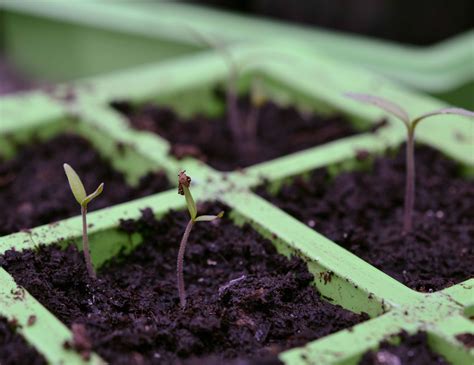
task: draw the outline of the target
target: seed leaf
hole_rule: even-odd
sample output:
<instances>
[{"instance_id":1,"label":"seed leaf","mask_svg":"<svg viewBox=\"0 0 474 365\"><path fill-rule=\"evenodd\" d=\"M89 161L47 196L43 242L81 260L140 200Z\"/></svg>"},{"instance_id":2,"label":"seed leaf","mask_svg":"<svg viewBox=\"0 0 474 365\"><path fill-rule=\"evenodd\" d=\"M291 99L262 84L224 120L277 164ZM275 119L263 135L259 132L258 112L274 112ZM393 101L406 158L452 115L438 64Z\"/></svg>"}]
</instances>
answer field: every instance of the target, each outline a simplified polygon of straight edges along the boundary
<instances>
[{"instance_id":1,"label":"seed leaf","mask_svg":"<svg viewBox=\"0 0 474 365\"><path fill-rule=\"evenodd\" d=\"M207 221L209 222L223 217L224 213L222 210L218 215L203 215L196 217L194 221L196 222L200 222Z\"/></svg>"},{"instance_id":2,"label":"seed leaf","mask_svg":"<svg viewBox=\"0 0 474 365\"><path fill-rule=\"evenodd\" d=\"M82 203L86 197L86 192L82 182L78 175L75 171L69 164L65 163L63 166L72 192L77 202L81 205L82 205Z\"/></svg>"},{"instance_id":3,"label":"seed leaf","mask_svg":"<svg viewBox=\"0 0 474 365\"><path fill-rule=\"evenodd\" d=\"M386 99L379 97L367 94L357 93L346 93L345 96L357 101L373 105L378 107L398 118L403 122L408 128L410 124L410 119L407 112L403 108L396 104Z\"/></svg>"},{"instance_id":4,"label":"seed leaf","mask_svg":"<svg viewBox=\"0 0 474 365\"><path fill-rule=\"evenodd\" d=\"M190 191L188 187L184 186L183 187L184 194L185 196L186 202L190 216L193 221L196 219L197 214L197 210L195 202Z\"/></svg>"},{"instance_id":5,"label":"seed leaf","mask_svg":"<svg viewBox=\"0 0 474 365\"><path fill-rule=\"evenodd\" d=\"M102 193L104 185L104 183L101 183L98 187L93 193L88 195L83 201L81 204L82 206L86 206L94 199Z\"/></svg>"},{"instance_id":6,"label":"seed leaf","mask_svg":"<svg viewBox=\"0 0 474 365\"><path fill-rule=\"evenodd\" d=\"M197 208L191 193L189 189L191 182L191 178L186 175L185 171L181 171L178 175L178 194L185 196L186 203L190 214L191 220L194 221L197 215Z\"/></svg>"},{"instance_id":7,"label":"seed leaf","mask_svg":"<svg viewBox=\"0 0 474 365\"><path fill-rule=\"evenodd\" d=\"M423 114L415 119L413 122L414 126L415 126L422 120L432 116L441 115L447 115L447 114L464 116L473 118L474 116L474 112L461 108L449 107L448 108L444 108L434 111Z\"/></svg>"}]
</instances>

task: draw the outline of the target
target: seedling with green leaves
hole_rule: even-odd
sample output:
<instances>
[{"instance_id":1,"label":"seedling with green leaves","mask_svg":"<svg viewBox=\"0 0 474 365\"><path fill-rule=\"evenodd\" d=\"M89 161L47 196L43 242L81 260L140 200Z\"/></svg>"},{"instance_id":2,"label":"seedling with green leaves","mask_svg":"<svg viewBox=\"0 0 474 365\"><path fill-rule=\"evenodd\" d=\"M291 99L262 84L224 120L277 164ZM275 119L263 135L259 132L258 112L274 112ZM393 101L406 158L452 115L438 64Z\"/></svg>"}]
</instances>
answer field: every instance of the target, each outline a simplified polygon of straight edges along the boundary
<instances>
[{"instance_id":1,"label":"seedling with green leaves","mask_svg":"<svg viewBox=\"0 0 474 365\"><path fill-rule=\"evenodd\" d=\"M397 104L386 99L372 95L356 93L347 93L346 96L354 100L376 106L394 116L404 124L407 132L406 149L406 180L404 204L403 229L403 233L411 233L413 226L413 214L415 199L415 158L414 154L415 130L419 123L429 117L440 115L450 114L470 117L474 117L474 112L459 108L452 107L444 108L430 112L425 113L411 119L407 111Z\"/></svg>"},{"instance_id":2,"label":"seedling with green leaves","mask_svg":"<svg viewBox=\"0 0 474 365\"><path fill-rule=\"evenodd\" d=\"M186 227L182 238L180 244L177 261L177 283L181 309L186 307L186 296L183 273L183 266L185 250L189 237L192 228L196 222L210 222L223 217L224 211L216 215L205 215L197 216L197 207L190 191L191 178L185 174L185 171L181 171L178 176L178 193L185 196L187 207L190 215L190 219Z\"/></svg>"},{"instance_id":3,"label":"seedling with green leaves","mask_svg":"<svg viewBox=\"0 0 474 365\"><path fill-rule=\"evenodd\" d=\"M93 193L87 195L83 184L80 178L73 168L69 164L65 163L63 166L72 192L76 200L81 207L82 223L82 234L83 252L87 270L89 275L93 280L97 277L91 260L87 230L87 207L90 202L102 193L104 185L102 182Z\"/></svg>"}]
</instances>

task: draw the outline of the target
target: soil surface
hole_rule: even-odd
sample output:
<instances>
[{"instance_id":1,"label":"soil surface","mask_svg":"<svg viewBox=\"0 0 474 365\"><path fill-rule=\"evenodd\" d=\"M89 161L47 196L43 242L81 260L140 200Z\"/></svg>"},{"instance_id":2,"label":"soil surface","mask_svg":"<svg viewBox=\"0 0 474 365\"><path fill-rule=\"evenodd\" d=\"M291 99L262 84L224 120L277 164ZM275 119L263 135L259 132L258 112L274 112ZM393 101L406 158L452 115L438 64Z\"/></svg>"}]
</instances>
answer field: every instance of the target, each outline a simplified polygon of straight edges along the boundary
<instances>
[{"instance_id":1,"label":"soil surface","mask_svg":"<svg viewBox=\"0 0 474 365\"><path fill-rule=\"evenodd\" d=\"M90 204L89 211L120 203L165 190L171 186L163 172L149 174L142 178L138 186L133 188L127 185L124 177L121 173L114 171L108 161L101 157L87 141L81 137L75 135L63 134L45 142L36 143L20 148L17 155L12 159L5 161L0 161L0 236L49 223L72 216L80 214L80 208L74 198L68 184L63 168L63 163L69 163L79 174L88 192L94 191L101 182L105 182L104 193Z\"/></svg>"},{"instance_id":2,"label":"soil surface","mask_svg":"<svg viewBox=\"0 0 474 365\"><path fill-rule=\"evenodd\" d=\"M427 340L427 334L424 332L420 332L411 336L405 333L400 334L401 342L399 345L394 345L387 342L382 342L378 351L370 351L365 353L358 365L379 365L384 364L413 365L449 365L450 363L441 356L435 353L429 348Z\"/></svg>"},{"instance_id":3,"label":"soil surface","mask_svg":"<svg viewBox=\"0 0 474 365\"><path fill-rule=\"evenodd\" d=\"M307 181L299 177L290 184L283 186L275 196L266 192L263 186L257 189L261 195L306 224L411 288L423 292L439 290L474 276L474 245L474 227L472 223L474 216L474 182L461 177L459 166L428 147L416 148L416 194L413 233L406 235L402 234L403 199L405 179L405 150L403 146L396 157L379 157L375 159L373 169L369 171L343 172L331 180L326 169L315 170Z\"/></svg>"},{"instance_id":4,"label":"soil surface","mask_svg":"<svg viewBox=\"0 0 474 365\"><path fill-rule=\"evenodd\" d=\"M200 159L217 169L223 171L228 171L248 166L312 147L331 141L358 133L348 120L340 116L323 116L315 114L304 115L293 107L281 107L272 102L267 102L260 107L257 118L256 139L254 143L249 142L251 138L245 138L245 145L239 149L234 141L225 116L214 118L199 116L183 121L171 109L151 104L136 108L129 103L120 101L112 105L128 117L133 127L153 132L167 139L172 145L171 153L176 157L192 156ZM240 97L239 102L239 113L246 118L255 111L248 97ZM219 93L217 97L224 98Z\"/></svg>"},{"instance_id":5,"label":"soil surface","mask_svg":"<svg viewBox=\"0 0 474 365\"><path fill-rule=\"evenodd\" d=\"M0 316L0 364L5 365L16 365L20 364L37 365L46 365L46 361L35 349L28 345L22 337L15 333L14 324L8 323L6 319Z\"/></svg>"},{"instance_id":6,"label":"soil surface","mask_svg":"<svg viewBox=\"0 0 474 365\"><path fill-rule=\"evenodd\" d=\"M311 284L313 277L302 260L295 257L289 259L278 254L271 242L263 238L247 224L242 228L235 226L227 217L227 208L213 204L199 207L199 212L215 214L224 208L226 213L223 219L209 223L198 223L192 230L184 262L184 274L188 303L184 311L180 309L176 284L176 260L179 243L188 219L188 212L172 212L156 221L150 209L144 210L140 221L122 221L122 229L130 233L140 232L145 241L124 260L120 256L105 265L99 272L97 282L92 282L87 276L82 255L72 246L63 251L56 247L42 247L36 252L28 251L21 253L9 250L0 260L0 264L8 270L20 284L68 325L85 326L86 331L80 327L82 348L91 348L113 364L278 364L276 356L281 351L354 325L368 318L365 314L355 314L321 299L320 294Z\"/></svg>"},{"instance_id":7,"label":"soil surface","mask_svg":"<svg viewBox=\"0 0 474 365\"><path fill-rule=\"evenodd\" d=\"M474 348L474 333L464 333L456 336L456 339L461 342L468 348Z\"/></svg>"}]
</instances>

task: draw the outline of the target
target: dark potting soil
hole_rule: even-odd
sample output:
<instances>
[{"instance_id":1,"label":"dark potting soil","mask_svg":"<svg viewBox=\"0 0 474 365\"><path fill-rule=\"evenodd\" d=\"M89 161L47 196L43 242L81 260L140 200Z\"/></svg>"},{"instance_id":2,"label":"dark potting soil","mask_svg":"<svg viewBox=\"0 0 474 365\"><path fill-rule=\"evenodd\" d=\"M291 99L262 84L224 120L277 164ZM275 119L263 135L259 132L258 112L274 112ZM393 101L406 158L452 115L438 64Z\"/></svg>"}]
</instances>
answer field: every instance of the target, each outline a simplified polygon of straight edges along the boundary
<instances>
[{"instance_id":1,"label":"dark potting soil","mask_svg":"<svg viewBox=\"0 0 474 365\"><path fill-rule=\"evenodd\" d=\"M69 163L79 174L88 192L94 191L101 182L105 183L104 193L90 204L90 210L98 209L162 191L171 186L163 172L151 173L142 178L138 186L133 188L127 185L123 175L112 168L108 161L101 157L87 141L81 137L75 135L63 134L45 142L36 143L21 148L15 158L5 161L0 161L0 236L49 223L72 216L80 214L80 209L71 192L63 168L63 163Z\"/></svg>"},{"instance_id":2,"label":"dark potting soil","mask_svg":"<svg viewBox=\"0 0 474 365\"><path fill-rule=\"evenodd\" d=\"M15 332L15 323L10 323L4 318L0 316L0 364L5 365L16 365L20 364L37 365L47 364L45 360L36 350L26 343L22 337Z\"/></svg>"},{"instance_id":3,"label":"dark potting soil","mask_svg":"<svg viewBox=\"0 0 474 365\"><path fill-rule=\"evenodd\" d=\"M398 345L394 345L387 342L382 342L379 349L376 351L369 351L365 353L359 365L397 364L402 365L449 365L450 363L440 355L435 353L429 348L427 340L427 334L424 332L420 332L411 336L406 333L401 333L401 343Z\"/></svg>"},{"instance_id":4,"label":"dark potting soil","mask_svg":"<svg viewBox=\"0 0 474 365\"><path fill-rule=\"evenodd\" d=\"M463 333L456 336L456 339L461 342L468 348L474 348L474 333Z\"/></svg>"},{"instance_id":5,"label":"dark potting soil","mask_svg":"<svg viewBox=\"0 0 474 365\"><path fill-rule=\"evenodd\" d=\"M222 171L228 171L249 166L254 164L272 159L358 133L348 120L340 116L323 116L315 114L304 115L293 107L281 107L272 102L268 102L261 106L257 123L256 141L253 152L246 146L247 153L241 153L234 142L225 115L217 118L210 118L202 115L183 122L170 108L158 106L151 104L136 108L127 102L120 101L112 104L115 108L125 114L134 128L153 132L167 139L172 144L171 153L176 157L193 156L206 162L213 167ZM254 110L248 97L239 98L239 114L245 117Z\"/></svg>"},{"instance_id":6,"label":"dark potting soil","mask_svg":"<svg viewBox=\"0 0 474 365\"><path fill-rule=\"evenodd\" d=\"M459 166L429 147L417 147L416 152L416 192L413 233L406 235L402 234L403 199L405 182L405 150L403 146L396 157L376 157L372 171L343 172L331 180L326 169L315 170L307 181L299 177L290 184L283 186L275 196L268 193L263 185L257 189L258 193L309 226L411 288L423 292L439 290L474 276L474 227L472 223L474 216L474 182L461 177Z\"/></svg>"},{"instance_id":7,"label":"dark potting soil","mask_svg":"<svg viewBox=\"0 0 474 365\"><path fill-rule=\"evenodd\" d=\"M126 232L143 234L144 242L125 259L121 257L111 260L98 272L98 279L95 283L87 277L82 255L72 246L63 251L56 247L42 247L36 252L7 251L0 259L0 264L13 275L14 279L68 325L79 324L85 325L88 339L83 342L113 364L175 364L179 363L210 364L245 364L278 364L276 356L281 351L354 325L368 318L366 314L358 315L323 300L317 290L311 285L313 278L302 259L294 257L290 259L278 254L270 241L264 239L249 226L237 227L226 217L212 223L198 223L191 233L184 262L184 273L188 302L185 310L180 309L176 286L176 260L179 243L188 219L188 212L171 212L159 221L155 219L151 210L146 208L140 221L122 221L122 227ZM216 205L207 205L198 211L215 214L226 207Z\"/></svg>"}]
</instances>

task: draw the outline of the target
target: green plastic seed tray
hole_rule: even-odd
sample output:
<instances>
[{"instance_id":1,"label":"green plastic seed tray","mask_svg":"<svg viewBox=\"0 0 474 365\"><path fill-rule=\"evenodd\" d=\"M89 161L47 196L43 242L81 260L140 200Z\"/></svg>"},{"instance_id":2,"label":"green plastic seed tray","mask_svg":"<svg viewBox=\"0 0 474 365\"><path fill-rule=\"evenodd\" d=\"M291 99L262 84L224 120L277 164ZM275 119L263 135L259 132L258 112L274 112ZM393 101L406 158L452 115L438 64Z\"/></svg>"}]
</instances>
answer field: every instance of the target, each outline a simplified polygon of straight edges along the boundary
<instances>
[{"instance_id":1,"label":"green plastic seed tray","mask_svg":"<svg viewBox=\"0 0 474 365\"><path fill-rule=\"evenodd\" d=\"M221 173L192 158L178 161L168 155L169 143L155 134L130 130L125 118L108 106L115 99L127 99L137 103L151 101L172 106L183 115L201 112L210 114L222 112L222 106L216 104L212 91L216 84L225 81L227 69L220 56L210 51L81 81L61 87L75 89L75 100L67 103L40 91L0 100L0 153L7 158L16 154L18 142L28 143L35 135L45 139L71 128L92 142L99 152L113 159L114 167L123 172L132 184L147 171L158 167L164 169L173 180L180 169L186 169L195 183L193 193L199 202L217 197L231 208L231 218L238 224L248 222L262 235L270 239L282 254L303 256L315 278L314 284L324 297L354 312L366 312L372 318L350 329L338 332L280 354L280 359L289 365L318 364L356 364L364 352L377 346L380 341L403 330L412 333L422 330L427 331L431 347L454 364L464 365L474 362L474 352L455 339L456 334L474 331L474 324L468 318L474 305L474 278L437 292L425 293L415 292L349 252L253 193L252 189L264 179L274 183L325 166L351 166L357 149L363 148L372 153L381 153L386 147L398 147L404 140L404 127L393 121L378 134L364 133L339 140L230 173ZM446 106L443 102L395 84L367 70L348 66L321 55L309 59L301 55L309 51L302 49L286 55L292 62L279 62L273 57L267 58L257 66L247 69L240 81L241 92L247 91L251 78L257 75L263 79L265 90L272 99L281 104L293 104L303 109L328 113L335 110L345 115L359 127L367 127L383 115L376 110L347 100L342 95L346 91L366 92L384 96L403 104L411 114L424 112ZM71 338L71 331L24 289L18 287L8 273L0 267L0 315L19 321L21 335L52 364L99 364L103 362L96 354L87 362L74 352L63 347L63 343ZM132 249L142 241L138 235L130 237L118 230L119 219L140 217L140 209L151 206L158 218L171 209L185 209L185 201L172 190L90 213L90 243L94 265L98 267L125 247ZM417 135L418 142L429 145L463 164L467 176L472 174L474 164L472 122L461 117L442 117L420 126ZM59 222L53 226L46 225L0 238L0 254L13 247L19 250L33 248L38 244L66 243L72 241L81 244L81 218L74 217ZM280 46L276 43L268 47L247 45L233 48L232 53L236 60L244 60L254 53L272 50ZM128 146L126 154L116 154L117 143ZM38 319L32 327L25 325L32 314ZM460 132L468 138L461 143L455 138ZM328 271L332 273L332 281L323 280Z\"/></svg>"}]
</instances>

